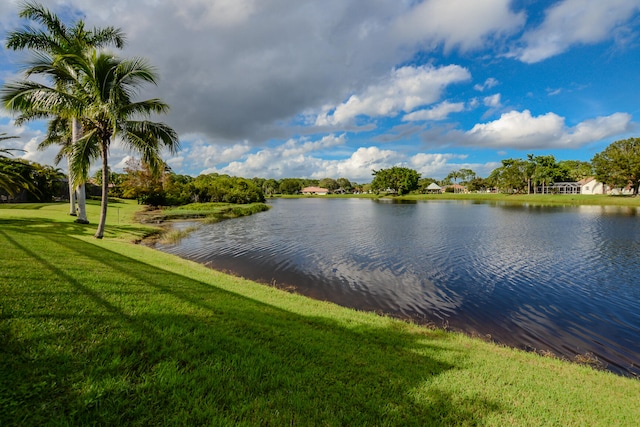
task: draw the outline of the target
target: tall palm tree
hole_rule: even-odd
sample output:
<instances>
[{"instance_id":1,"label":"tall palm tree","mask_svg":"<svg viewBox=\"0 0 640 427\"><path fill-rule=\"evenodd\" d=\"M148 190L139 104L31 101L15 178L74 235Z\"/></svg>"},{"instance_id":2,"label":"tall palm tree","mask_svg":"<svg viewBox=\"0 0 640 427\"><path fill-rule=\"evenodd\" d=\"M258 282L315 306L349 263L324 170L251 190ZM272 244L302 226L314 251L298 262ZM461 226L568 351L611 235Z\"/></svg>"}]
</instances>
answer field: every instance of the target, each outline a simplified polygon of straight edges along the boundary
<instances>
[{"instance_id":1,"label":"tall palm tree","mask_svg":"<svg viewBox=\"0 0 640 427\"><path fill-rule=\"evenodd\" d=\"M160 173L164 164L161 158L161 149L166 148L175 153L179 147L178 137L175 131L165 124L148 120L151 115L168 112L168 105L158 99L151 99L140 101L133 100L139 88L147 83L157 84L157 77L153 68L143 59L122 60L111 54L94 52L77 63L80 71L79 94L84 102L83 126L84 134L76 143L71 158L71 169L74 175L80 177L88 177L90 161L100 158L102 162L102 196L100 220L95 238L103 238L107 209L109 176L108 157L111 141L116 138L125 146L141 155L142 161L150 167L153 172Z\"/></svg>"},{"instance_id":2,"label":"tall palm tree","mask_svg":"<svg viewBox=\"0 0 640 427\"><path fill-rule=\"evenodd\" d=\"M97 28L87 31L82 20L77 21L73 27L68 27L53 13L38 3L32 2L26 2L18 15L23 18L32 20L41 25L44 29L39 29L28 27L9 33L6 44L8 49L19 50L29 49L36 53L40 59L25 71L27 76L41 71L42 61L55 58L59 61L69 55L81 55L85 51L109 45L113 45L118 48L122 48L125 42L125 38L121 30L113 27ZM76 215L76 193L78 197L78 222L87 223L85 204L85 186L83 181L74 185L75 180L70 176L69 182L70 204L70 215ZM61 140L63 145L73 144L78 138L82 131L76 116L72 116L69 122L72 129L70 140ZM24 120L40 117L32 112L22 111ZM58 85L64 87L67 83L62 76L56 76Z\"/></svg>"}]
</instances>

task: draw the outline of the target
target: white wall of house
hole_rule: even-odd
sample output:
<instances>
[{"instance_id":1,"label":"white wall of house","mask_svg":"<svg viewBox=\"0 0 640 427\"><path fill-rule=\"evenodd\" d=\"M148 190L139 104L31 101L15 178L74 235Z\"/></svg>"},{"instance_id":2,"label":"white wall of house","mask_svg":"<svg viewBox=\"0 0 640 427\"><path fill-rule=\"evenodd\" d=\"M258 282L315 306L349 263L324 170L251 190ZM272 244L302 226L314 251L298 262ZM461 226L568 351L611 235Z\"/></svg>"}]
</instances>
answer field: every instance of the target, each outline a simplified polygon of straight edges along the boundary
<instances>
[{"instance_id":1,"label":"white wall of house","mask_svg":"<svg viewBox=\"0 0 640 427\"><path fill-rule=\"evenodd\" d=\"M595 178L587 178L581 187L581 194L588 195L598 195L607 194L606 191L608 188L604 184L600 182L595 180Z\"/></svg>"},{"instance_id":2,"label":"white wall of house","mask_svg":"<svg viewBox=\"0 0 640 427\"><path fill-rule=\"evenodd\" d=\"M632 189L628 186L624 188L611 188L607 185L595 180L595 178L588 178L582 182L581 190L581 194L590 195L600 195L604 194L613 195L629 195L633 194Z\"/></svg>"}]
</instances>

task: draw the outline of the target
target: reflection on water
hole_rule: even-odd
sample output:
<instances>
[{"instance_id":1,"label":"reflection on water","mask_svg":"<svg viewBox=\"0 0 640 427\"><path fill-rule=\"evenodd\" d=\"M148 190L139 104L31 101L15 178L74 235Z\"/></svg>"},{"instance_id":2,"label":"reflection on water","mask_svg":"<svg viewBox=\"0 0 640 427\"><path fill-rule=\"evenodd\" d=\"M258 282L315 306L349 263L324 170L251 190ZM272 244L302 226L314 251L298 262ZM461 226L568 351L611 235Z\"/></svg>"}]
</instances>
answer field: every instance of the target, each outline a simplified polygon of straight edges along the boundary
<instances>
[{"instance_id":1,"label":"reflection on water","mask_svg":"<svg viewBox=\"0 0 640 427\"><path fill-rule=\"evenodd\" d=\"M431 322L482 335L488 335L500 342L528 349L547 350L571 358L578 354L593 353L613 371L629 375L640 375L640 286L637 274L640 269L640 228L636 209L593 206L536 206L463 202L429 202L395 203L356 199L273 200L270 212L203 226L178 244L160 247L166 251L256 280L294 286L301 293L359 309L376 310L422 322Z\"/></svg>"}]
</instances>

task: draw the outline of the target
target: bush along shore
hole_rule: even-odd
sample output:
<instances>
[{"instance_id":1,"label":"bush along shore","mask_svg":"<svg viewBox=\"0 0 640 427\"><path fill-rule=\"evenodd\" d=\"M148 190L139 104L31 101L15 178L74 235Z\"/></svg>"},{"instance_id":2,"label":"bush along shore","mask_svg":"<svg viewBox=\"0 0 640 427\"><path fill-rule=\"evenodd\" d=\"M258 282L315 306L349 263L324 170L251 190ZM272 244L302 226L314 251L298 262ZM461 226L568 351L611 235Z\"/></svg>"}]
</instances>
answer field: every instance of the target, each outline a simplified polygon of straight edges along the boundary
<instances>
[{"instance_id":1,"label":"bush along shore","mask_svg":"<svg viewBox=\"0 0 640 427\"><path fill-rule=\"evenodd\" d=\"M427 328L372 313L359 312L217 272L200 265L133 243L156 229L134 220L138 205L123 203L110 206L104 240L93 239L96 225L75 224L67 214L66 204L0 205L0 426L85 425L482 425L633 426L640 417L640 381L569 362L499 346L456 333ZM89 218L98 216L99 205L88 205Z\"/></svg>"}]
</instances>

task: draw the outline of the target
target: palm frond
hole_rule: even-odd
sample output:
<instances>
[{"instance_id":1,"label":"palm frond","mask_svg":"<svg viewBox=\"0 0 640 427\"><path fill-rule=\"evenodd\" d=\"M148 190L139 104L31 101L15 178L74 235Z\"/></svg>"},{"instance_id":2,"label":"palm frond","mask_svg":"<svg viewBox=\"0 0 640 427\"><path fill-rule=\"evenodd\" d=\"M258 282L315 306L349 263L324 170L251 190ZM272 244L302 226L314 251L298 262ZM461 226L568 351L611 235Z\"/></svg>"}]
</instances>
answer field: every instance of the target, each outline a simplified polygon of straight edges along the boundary
<instances>
[{"instance_id":1,"label":"palm frond","mask_svg":"<svg viewBox=\"0 0 640 427\"><path fill-rule=\"evenodd\" d=\"M80 115L84 107L82 100L72 94L60 89L44 85L36 82L28 81L6 83L0 90L0 98L5 108L10 111L16 112L20 112L27 116L30 116L47 113L49 115Z\"/></svg>"},{"instance_id":2,"label":"palm frond","mask_svg":"<svg viewBox=\"0 0 640 427\"><path fill-rule=\"evenodd\" d=\"M122 136L124 142L133 150L141 154L142 159L145 164L149 165L151 171L156 174L162 171L163 163L161 156L161 150L166 148L172 153L178 152L179 146L179 140L175 131L170 127L163 123L147 121L127 121L126 131Z\"/></svg>"},{"instance_id":3,"label":"palm frond","mask_svg":"<svg viewBox=\"0 0 640 427\"><path fill-rule=\"evenodd\" d=\"M122 111L123 116L129 117L133 117L142 116L147 117L153 114L165 113L169 111L169 106L165 103L159 99L150 99L148 100L131 103L123 107L121 111Z\"/></svg>"},{"instance_id":4,"label":"palm frond","mask_svg":"<svg viewBox=\"0 0 640 427\"><path fill-rule=\"evenodd\" d=\"M89 170L90 166L96 159L100 158L101 153L100 149L101 141L97 132L95 129L85 130L85 134L73 144L69 146L70 149L67 154L69 159L70 175L74 185L75 186L85 182L89 179Z\"/></svg>"}]
</instances>

